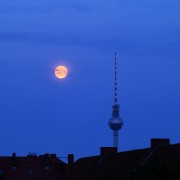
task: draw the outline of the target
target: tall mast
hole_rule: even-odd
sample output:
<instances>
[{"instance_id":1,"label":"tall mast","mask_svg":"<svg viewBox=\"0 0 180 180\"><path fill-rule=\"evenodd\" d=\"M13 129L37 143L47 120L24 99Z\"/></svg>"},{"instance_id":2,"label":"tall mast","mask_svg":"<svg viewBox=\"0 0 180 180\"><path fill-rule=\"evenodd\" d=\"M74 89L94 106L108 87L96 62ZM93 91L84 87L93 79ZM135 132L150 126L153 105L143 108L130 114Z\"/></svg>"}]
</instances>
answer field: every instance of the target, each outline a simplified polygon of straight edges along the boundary
<instances>
[{"instance_id":1,"label":"tall mast","mask_svg":"<svg viewBox=\"0 0 180 180\"><path fill-rule=\"evenodd\" d=\"M114 94L115 92L114 97L114 104L117 104L118 99L117 94L117 65L116 52L115 53L115 66L114 64L115 69L115 73L114 77L115 79L114 84L115 82L114 86L115 90L114 88Z\"/></svg>"},{"instance_id":2,"label":"tall mast","mask_svg":"<svg viewBox=\"0 0 180 180\"><path fill-rule=\"evenodd\" d=\"M119 116L119 108L117 92L118 88L117 83L117 65L116 52L115 54L115 64L114 69L115 67L114 71L115 69L114 74L115 72L114 76L115 80L114 78L114 105L111 107L113 108L112 111L112 117L110 119L108 124L110 128L114 131L113 134L113 146L117 148L118 150L118 131L122 128L123 124L123 122L121 118Z\"/></svg>"}]
</instances>

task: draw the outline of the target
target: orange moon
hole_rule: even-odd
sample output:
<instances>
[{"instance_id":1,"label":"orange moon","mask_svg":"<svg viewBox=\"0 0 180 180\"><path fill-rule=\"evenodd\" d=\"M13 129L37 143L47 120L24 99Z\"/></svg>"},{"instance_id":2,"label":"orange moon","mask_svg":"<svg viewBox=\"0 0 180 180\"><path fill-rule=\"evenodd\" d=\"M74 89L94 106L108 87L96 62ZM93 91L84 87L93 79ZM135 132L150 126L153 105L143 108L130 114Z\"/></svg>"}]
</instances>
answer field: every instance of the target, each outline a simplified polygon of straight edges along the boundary
<instances>
[{"instance_id":1,"label":"orange moon","mask_svg":"<svg viewBox=\"0 0 180 180\"><path fill-rule=\"evenodd\" d=\"M68 72L66 67L64 66L58 66L57 68L56 66L55 73L56 77L62 79L66 77Z\"/></svg>"}]
</instances>

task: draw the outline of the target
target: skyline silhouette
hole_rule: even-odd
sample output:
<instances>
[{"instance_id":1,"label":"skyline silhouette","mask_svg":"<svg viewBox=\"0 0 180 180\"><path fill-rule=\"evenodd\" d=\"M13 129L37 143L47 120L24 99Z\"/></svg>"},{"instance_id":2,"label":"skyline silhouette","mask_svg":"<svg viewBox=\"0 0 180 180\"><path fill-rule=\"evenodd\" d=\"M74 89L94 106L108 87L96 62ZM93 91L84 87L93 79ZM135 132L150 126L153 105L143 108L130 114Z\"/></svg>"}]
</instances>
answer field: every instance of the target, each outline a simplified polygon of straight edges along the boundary
<instances>
[{"instance_id":1,"label":"skyline silhouette","mask_svg":"<svg viewBox=\"0 0 180 180\"><path fill-rule=\"evenodd\" d=\"M117 52L118 68L118 100L121 107L121 117L125 125L119 133L119 152L149 146L149 138L170 138L172 143L179 143L179 135L180 116L179 112L180 102L180 79L180 53L179 49L180 39L180 26L179 22L180 14L179 10L180 2L174 1L158 1L145 2L140 0L118 1L114 0L110 2L106 0L86 2L79 0L75 1L69 0L56 1L42 0L31 2L7 0L6 2L0 2L0 85L0 119L1 155L10 155L15 152L19 155L25 155L32 151L38 154L55 153L59 156L65 156L69 153L73 153L76 158L90 156L99 154L99 147L106 146L112 146L112 132L107 125L112 109L114 90L114 52ZM62 80L57 79L54 75L54 69L59 65L65 65L68 69L68 77Z\"/></svg>"}]
</instances>

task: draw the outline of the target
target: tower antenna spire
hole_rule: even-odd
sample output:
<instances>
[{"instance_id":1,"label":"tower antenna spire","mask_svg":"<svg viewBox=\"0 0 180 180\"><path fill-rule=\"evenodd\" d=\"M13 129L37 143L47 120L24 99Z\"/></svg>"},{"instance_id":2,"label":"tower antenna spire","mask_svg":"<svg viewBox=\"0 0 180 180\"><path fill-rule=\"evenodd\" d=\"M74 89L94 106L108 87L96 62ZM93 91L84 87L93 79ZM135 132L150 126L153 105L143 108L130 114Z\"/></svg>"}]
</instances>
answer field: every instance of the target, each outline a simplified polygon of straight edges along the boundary
<instances>
[{"instance_id":1,"label":"tower antenna spire","mask_svg":"<svg viewBox=\"0 0 180 180\"><path fill-rule=\"evenodd\" d=\"M115 77L114 82L114 105L112 107L112 117L110 119L108 124L111 130L112 129L114 131L113 136L113 146L117 148L118 151L118 131L122 128L123 124L123 122L121 118L119 116L119 106L118 102L117 89L118 91L117 84L117 63L116 52L115 54L115 64L114 69L115 67L114 76L115 74L114 79Z\"/></svg>"},{"instance_id":2,"label":"tower antenna spire","mask_svg":"<svg viewBox=\"0 0 180 180\"><path fill-rule=\"evenodd\" d=\"M114 65L115 71L115 76L114 77L115 79L114 84L115 82L114 86L115 90L114 88L114 94L115 92L114 97L114 104L117 104L118 103L117 90L117 65L116 52L115 53L115 67Z\"/></svg>"}]
</instances>

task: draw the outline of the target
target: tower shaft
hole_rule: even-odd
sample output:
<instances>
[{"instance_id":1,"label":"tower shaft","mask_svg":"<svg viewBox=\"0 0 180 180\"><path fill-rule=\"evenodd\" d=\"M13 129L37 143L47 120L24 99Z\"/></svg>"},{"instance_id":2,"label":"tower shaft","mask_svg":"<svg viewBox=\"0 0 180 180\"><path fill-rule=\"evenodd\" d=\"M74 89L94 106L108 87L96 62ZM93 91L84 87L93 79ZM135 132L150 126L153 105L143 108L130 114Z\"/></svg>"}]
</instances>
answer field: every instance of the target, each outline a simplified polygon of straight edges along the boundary
<instances>
[{"instance_id":1,"label":"tower shaft","mask_svg":"<svg viewBox=\"0 0 180 180\"><path fill-rule=\"evenodd\" d=\"M118 150L118 131L114 131L113 134L113 146L117 148L117 152Z\"/></svg>"}]
</instances>

